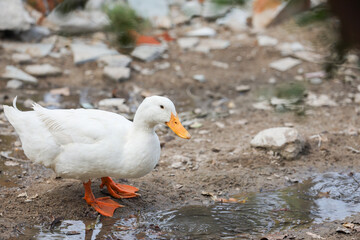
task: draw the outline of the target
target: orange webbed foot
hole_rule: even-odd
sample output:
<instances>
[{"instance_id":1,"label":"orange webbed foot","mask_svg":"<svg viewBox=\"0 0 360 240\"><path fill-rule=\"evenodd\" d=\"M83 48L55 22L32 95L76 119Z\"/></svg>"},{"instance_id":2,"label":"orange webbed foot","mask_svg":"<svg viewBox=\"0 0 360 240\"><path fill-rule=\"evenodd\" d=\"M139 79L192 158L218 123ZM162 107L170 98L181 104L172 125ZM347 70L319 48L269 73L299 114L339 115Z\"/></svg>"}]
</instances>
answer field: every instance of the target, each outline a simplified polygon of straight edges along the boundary
<instances>
[{"instance_id":1,"label":"orange webbed foot","mask_svg":"<svg viewBox=\"0 0 360 240\"><path fill-rule=\"evenodd\" d=\"M95 198L91 190L91 183L90 179L87 183L83 183L84 185L85 190L85 194L84 198L88 204L92 206L96 211L105 216L112 217L115 210L120 207L124 207L123 206L116 202L110 199L110 197Z\"/></svg>"},{"instance_id":2,"label":"orange webbed foot","mask_svg":"<svg viewBox=\"0 0 360 240\"><path fill-rule=\"evenodd\" d=\"M128 185L127 185L116 183L109 177L104 177L100 179L102 179L102 183L99 188L104 188L102 187L106 186L111 196L115 197L116 198L131 198L136 197L141 195L136 193L139 189L135 187Z\"/></svg>"}]
</instances>

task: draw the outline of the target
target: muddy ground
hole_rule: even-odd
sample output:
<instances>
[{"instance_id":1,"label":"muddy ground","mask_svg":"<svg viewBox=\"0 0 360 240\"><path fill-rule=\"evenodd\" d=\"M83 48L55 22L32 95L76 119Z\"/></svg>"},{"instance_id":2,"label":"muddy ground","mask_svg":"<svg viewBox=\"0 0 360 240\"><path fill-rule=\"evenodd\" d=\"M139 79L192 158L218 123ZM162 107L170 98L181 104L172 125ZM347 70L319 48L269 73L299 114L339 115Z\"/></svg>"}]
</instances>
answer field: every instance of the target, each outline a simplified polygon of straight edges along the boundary
<instances>
[{"instance_id":1,"label":"muddy ground","mask_svg":"<svg viewBox=\"0 0 360 240\"><path fill-rule=\"evenodd\" d=\"M358 105L352 101L346 101L350 93L357 93L358 80L348 83L340 76L330 80L324 80L321 85L313 85L303 82L307 90L320 94L327 94L338 103L338 106L313 108L306 105L307 114L300 115L290 111L282 112L258 110L252 106L263 92L269 91L284 83L292 82L300 67L306 72L320 71L323 65L305 62L283 73L269 68L268 63L281 58L281 54L272 47L258 47L254 36L249 33L246 41L236 40L235 34L225 29L221 29L221 36L232 41L230 47L224 50L216 50L207 55L194 52L182 52L175 42L169 44L168 58L155 61L156 62L169 62L171 67L149 76L145 76L133 71L130 80L119 84L105 79L95 63L88 63L78 66L74 66L71 55L61 59L46 57L38 60L37 63L49 63L70 70L70 75L41 78L38 87L27 85L21 90L5 90L6 81L0 81L0 104L11 104L12 99L17 95L20 103L28 98L39 99L39 93L55 88L67 86L75 97L84 86L89 87L90 100L94 102L102 98L109 97L114 88L118 88L117 96L128 98L135 86L152 93L165 95L173 100L179 113L192 111L197 108L207 113L200 120L202 127L189 130L193 138L189 140L180 139L172 132L165 128L161 128L157 131L163 145L160 162L154 171L141 179L117 180L140 188L141 197L133 199L116 200L127 207L115 210L114 218L125 218L143 211L147 212L173 208L189 205L210 204L213 200L208 196L203 196L201 192L209 192L219 197L226 198L235 194L272 190L291 185L293 181L305 180L314 173L331 172L347 173L360 171L359 154L348 150L347 145L360 150L360 138L358 133L360 122L357 112ZM0 188L0 239L29 239L28 231L35 225L49 226L56 218L69 219L96 219L98 214L88 206L82 198L84 193L82 183L76 180L56 178L55 173L39 165L28 163L15 136L6 141L0 142L2 150L11 148L15 157L20 160L20 169L15 176L6 175L8 167L0 172L2 184ZM305 149L297 159L290 161L269 153L252 149L249 142L255 134L266 128L293 125L308 140ZM323 53L328 50L319 48L320 26L300 28L287 23L270 30L268 34L284 42L297 40L315 47L318 52ZM298 239L312 239L306 232L318 234L326 239L360 239L360 233L354 231L350 234L337 233L336 228L346 221L360 223L360 213L345 220L314 225L310 228L290 230L283 233ZM0 71L13 62L4 49L0 49ZM96 197L108 196L106 190L99 190L99 179L94 179L92 188ZM13 134L13 128L5 121L0 124L2 135ZM251 85L251 91L244 93L236 92L235 87L242 84ZM229 63L229 69L218 68L210 64L214 60ZM207 80L204 84L192 79L193 74L204 74ZM135 60L132 64L152 68L155 62L146 63ZM29 196L38 196L28 202L17 195L24 192ZM224 98L228 99L227 103L218 107L211 103ZM71 104L63 107L79 107L78 98L74 97ZM183 158L183 166L175 169L171 166ZM323 138L320 147L318 138L309 138L320 133ZM276 77L276 84L272 84L267 81L272 77ZM85 70L93 70L92 75L85 74ZM175 70L175 66L181 66L181 73ZM360 79L359 70L352 69ZM101 233L97 238L102 239L105 233ZM1 162L8 160L1 156ZM238 56L242 57L242 61L237 61ZM102 217L100 221L108 221Z\"/></svg>"}]
</instances>

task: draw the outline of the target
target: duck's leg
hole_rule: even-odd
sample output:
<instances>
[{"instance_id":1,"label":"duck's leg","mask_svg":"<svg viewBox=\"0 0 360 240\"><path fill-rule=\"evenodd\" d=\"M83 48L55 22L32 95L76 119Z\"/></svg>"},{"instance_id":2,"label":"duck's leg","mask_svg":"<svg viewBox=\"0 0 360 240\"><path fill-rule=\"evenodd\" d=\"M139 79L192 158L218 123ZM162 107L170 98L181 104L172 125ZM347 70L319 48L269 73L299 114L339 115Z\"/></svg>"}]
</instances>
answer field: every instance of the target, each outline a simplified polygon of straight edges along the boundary
<instances>
[{"instance_id":1,"label":"duck's leg","mask_svg":"<svg viewBox=\"0 0 360 240\"><path fill-rule=\"evenodd\" d=\"M104 188L102 187L106 186L111 196L115 197L116 198L131 198L139 196L140 195L135 192L139 191L139 189L135 187L127 185L116 183L109 177L101 177L102 183L99 188Z\"/></svg>"},{"instance_id":2,"label":"duck's leg","mask_svg":"<svg viewBox=\"0 0 360 240\"><path fill-rule=\"evenodd\" d=\"M83 183L85 190L85 194L84 198L89 205L90 205L97 211L101 214L105 216L112 217L114 212L116 208L123 207L123 206L116 202L110 199L110 197L95 198L92 192L91 187L91 182L90 179L87 183Z\"/></svg>"}]
</instances>

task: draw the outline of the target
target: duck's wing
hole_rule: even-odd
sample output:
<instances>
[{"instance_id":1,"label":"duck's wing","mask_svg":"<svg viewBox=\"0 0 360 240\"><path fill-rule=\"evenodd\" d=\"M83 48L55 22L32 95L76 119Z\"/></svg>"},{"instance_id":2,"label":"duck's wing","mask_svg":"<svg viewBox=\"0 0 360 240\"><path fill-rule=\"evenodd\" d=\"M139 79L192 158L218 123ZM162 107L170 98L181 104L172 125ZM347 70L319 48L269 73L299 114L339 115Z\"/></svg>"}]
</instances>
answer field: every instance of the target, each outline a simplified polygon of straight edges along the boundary
<instances>
[{"instance_id":1,"label":"duck's wing","mask_svg":"<svg viewBox=\"0 0 360 240\"><path fill-rule=\"evenodd\" d=\"M60 110L52 110L46 109L35 103L33 108L39 118L47 129L52 135L57 143L60 145L64 145L72 143L79 143L90 144L98 142L113 134L117 131L119 135L126 134L126 127L132 122L117 114L99 110L78 109ZM122 127L118 128L120 124Z\"/></svg>"}]
</instances>

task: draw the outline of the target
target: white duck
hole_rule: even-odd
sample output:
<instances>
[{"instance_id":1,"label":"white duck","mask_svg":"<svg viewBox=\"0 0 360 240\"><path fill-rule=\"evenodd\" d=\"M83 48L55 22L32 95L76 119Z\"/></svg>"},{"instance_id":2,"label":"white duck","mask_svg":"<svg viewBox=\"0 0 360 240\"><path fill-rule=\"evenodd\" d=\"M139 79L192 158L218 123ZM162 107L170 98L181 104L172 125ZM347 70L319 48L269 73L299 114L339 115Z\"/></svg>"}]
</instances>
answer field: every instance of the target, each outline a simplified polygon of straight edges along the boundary
<instances>
[{"instance_id":1,"label":"white duck","mask_svg":"<svg viewBox=\"0 0 360 240\"><path fill-rule=\"evenodd\" d=\"M129 198L138 196L138 189L131 186L116 183L109 177L120 178L136 178L141 177L153 170L160 157L160 142L154 129L156 125L165 123L180 137L188 139L192 137L181 124L177 115L174 104L167 98L158 96L153 96L145 99L139 107L132 122L120 115L107 111L83 109L55 110L46 109L37 104L33 104L33 111L19 111L16 107L16 97L13 103L13 107L4 106L5 115L20 137L25 154L31 160L54 170L58 176L66 178L74 178L83 181L85 192L85 201L101 214L107 216L112 216L115 209L122 206L108 197L95 198L91 190L91 178L102 178L102 183L100 187L106 186L110 194L116 198Z\"/></svg>"}]
</instances>

